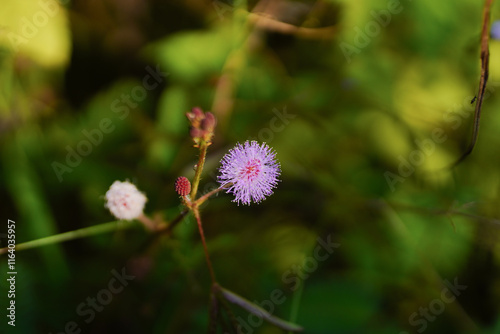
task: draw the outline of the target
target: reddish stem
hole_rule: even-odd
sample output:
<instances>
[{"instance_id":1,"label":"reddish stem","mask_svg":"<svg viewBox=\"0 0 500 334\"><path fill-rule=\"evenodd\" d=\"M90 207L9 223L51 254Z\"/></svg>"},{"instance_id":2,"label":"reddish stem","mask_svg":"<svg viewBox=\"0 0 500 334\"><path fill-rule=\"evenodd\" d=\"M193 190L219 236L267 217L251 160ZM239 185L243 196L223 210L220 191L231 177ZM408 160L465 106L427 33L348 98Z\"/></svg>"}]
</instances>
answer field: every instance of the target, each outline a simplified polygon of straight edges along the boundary
<instances>
[{"instance_id":1,"label":"reddish stem","mask_svg":"<svg viewBox=\"0 0 500 334\"><path fill-rule=\"evenodd\" d=\"M204 202L210 197L219 192L228 188L233 184L231 183L229 183L221 187L215 189L207 193L196 200L193 204L196 204L194 205L199 206Z\"/></svg>"},{"instance_id":2,"label":"reddish stem","mask_svg":"<svg viewBox=\"0 0 500 334\"><path fill-rule=\"evenodd\" d=\"M206 259L207 265L208 265L212 281L213 284L217 283L216 282L215 276L211 261L209 256L208 249L207 247L203 229L200 216L199 211L197 207L193 207L193 212L197 222L202 242Z\"/></svg>"}]
</instances>

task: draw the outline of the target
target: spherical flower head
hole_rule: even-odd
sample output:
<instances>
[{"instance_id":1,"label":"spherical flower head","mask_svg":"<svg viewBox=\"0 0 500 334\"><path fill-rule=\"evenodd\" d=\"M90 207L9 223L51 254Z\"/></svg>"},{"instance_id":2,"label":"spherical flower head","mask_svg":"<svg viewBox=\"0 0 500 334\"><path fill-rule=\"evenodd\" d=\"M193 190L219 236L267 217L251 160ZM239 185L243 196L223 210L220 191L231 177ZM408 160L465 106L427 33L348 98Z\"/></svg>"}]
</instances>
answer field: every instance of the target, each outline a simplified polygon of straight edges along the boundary
<instances>
[{"instance_id":1,"label":"spherical flower head","mask_svg":"<svg viewBox=\"0 0 500 334\"><path fill-rule=\"evenodd\" d=\"M177 193L181 196L188 196L191 190L191 184L189 180L186 177L182 176L180 177L178 177L175 183L175 189Z\"/></svg>"},{"instance_id":2,"label":"spherical flower head","mask_svg":"<svg viewBox=\"0 0 500 334\"><path fill-rule=\"evenodd\" d=\"M251 200L257 204L273 193L272 189L276 187L279 181L278 178L281 172L280 165L276 160L276 153L265 143L259 144L255 141L246 141L243 145L239 143L225 155L221 161L220 175L218 177L218 181L222 187L230 183L232 184L227 191L235 195L234 202L250 205Z\"/></svg>"},{"instance_id":3,"label":"spherical flower head","mask_svg":"<svg viewBox=\"0 0 500 334\"><path fill-rule=\"evenodd\" d=\"M131 220L140 216L143 212L144 207L147 200L146 196L137 189L135 185L127 181L124 182L116 181L111 185L105 196L107 201L105 205L117 219Z\"/></svg>"}]
</instances>

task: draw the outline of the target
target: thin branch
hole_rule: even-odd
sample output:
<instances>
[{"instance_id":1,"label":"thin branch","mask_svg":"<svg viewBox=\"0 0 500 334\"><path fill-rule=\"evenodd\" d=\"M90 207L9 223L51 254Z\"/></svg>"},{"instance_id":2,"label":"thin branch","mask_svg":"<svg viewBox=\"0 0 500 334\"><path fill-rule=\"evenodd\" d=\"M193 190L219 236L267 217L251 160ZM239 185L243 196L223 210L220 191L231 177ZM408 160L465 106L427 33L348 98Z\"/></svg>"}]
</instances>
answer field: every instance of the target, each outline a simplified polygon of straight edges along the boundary
<instances>
[{"instance_id":1,"label":"thin branch","mask_svg":"<svg viewBox=\"0 0 500 334\"><path fill-rule=\"evenodd\" d=\"M239 334L243 334L238 329L238 321L235 316L230 307L227 300L221 295L220 291L220 287L217 283L212 285L212 291L218 299L220 303L220 304L226 313L231 325L233 330L234 330Z\"/></svg>"},{"instance_id":2,"label":"thin branch","mask_svg":"<svg viewBox=\"0 0 500 334\"><path fill-rule=\"evenodd\" d=\"M496 225L500 225L500 220L496 219L493 219L478 215L460 211L452 209L430 208L425 208L411 205L403 203L393 202L388 202L380 200L373 201L369 201L367 205L380 209L387 205L397 209L406 210L416 212L427 215L437 215L450 217L453 216L460 216Z\"/></svg>"},{"instance_id":3,"label":"thin branch","mask_svg":"<svg viewBox=\"0 0 500 334\"><path fill-rule=\"evenodd\" d=\"M133 227L139 226L138 224L124 221L113 221L76 230L54 235L22 243L16 245L15 250L18 251L39 247L71 240L73 240L90 236L119 230L124 230ZM0 248L0 254L4 254L8 252L8 247Z\"/></svg>"},{"instance_id":4,"label":"thin branch","mask_svg":"<svg viewBox=\"0 0 500 334\"><path fill-rule=\"evenodd\" d=\"M468 147L451 167L454 167L463 161L466 157L472 153L477 141L479 131L481 111L489 73L489 46L490 24L490 10L493 0L486 0L483 11L483 22L481 36L481 51L480 55L481 63L481 73L475 109L473 131L471 140Z\"/></svg>"},{"instance_id":5,"label":"thin branch","mask_svg":"<svg viewBox=\"0 0 500 334\"><path fill-rule=\"evenodd\" d=\"M215 189L207 193L196 200L193 204L197 206L199 206L209 198L215 194L230 187L233 183L229 183L221 187Z\"/></svg>"},{"instance_id":6,"label":"thin branch","mask_svg":"<svg viewBox=\"0 0 500 334\"><path fill-rule=\"evenodd\" d=\"M114 231L123 230L139 226L139 224L125 221L113 221L76 230L62 233L22 243L16 245L15 250L18 251L35 248L57 243L63 242ZM177 217L168 224L164 223L158 224L155 229L151 231L153 233L151 238L148 243L160 235L166 233L170 233L176 225L182 221L189 211L185 208ZM8 247L0 248L0 255L8 253Z\"/></svg>"},{"instance_id":7,"label":"thin branch","mask_svg":"<svg viewBox=\"0 0 500 334\"><path fill-rule=\"evenodd\" d=\"M208 333L211 334L215 334L217 331L217 319L219 314L219 310L218 299L213 291L212 291L210 295L209 319Z\"/></svg>"},{"instance_id":8,"label":"thin branch","mask_svg":"<svg viewBox=\"0 0 500 334\"><path fill-rule=\"evenodd\" d=\"M255 13L249 13L248 18L251 23L255 24L256 27L270 31L276 32L284 34L294 35L298 37L307 38L333 38L338 29L336 26L331 26L316 28L310 28L297 26L280 21L270 17Z\"/></svg>"},{"instance_id":9,"label":"thin branch","mask_svg":"<svg viewBox=\"0 0 500 334\"><path fill-rule=\"evenodd\" d=\"M193 207L193 209L192 210L196 219L203 246L206 259L207 265L209 269L211 278L212 280L212 284L216 284L216 280L214 272L211 261L209 256L208 249L207 247L203 229L200 216L199 211L197 207Z\"/></svg>"},{"instance_id":10,"label":"thin branch","mask_svg":"<svg viewBox=\"0 0 500 334\"><path fill-rule=\"evenodd\" d=\"M189 210L188 209L184 209L184 210L180 212L178 216L171 221L170 223L166 224L162 224L156 228L155 232L156 232L155 236L158 235L166 233L166 234L170 234L175 226L177 226L184 218L189 212Z\"/></svg>"}]
</instances>

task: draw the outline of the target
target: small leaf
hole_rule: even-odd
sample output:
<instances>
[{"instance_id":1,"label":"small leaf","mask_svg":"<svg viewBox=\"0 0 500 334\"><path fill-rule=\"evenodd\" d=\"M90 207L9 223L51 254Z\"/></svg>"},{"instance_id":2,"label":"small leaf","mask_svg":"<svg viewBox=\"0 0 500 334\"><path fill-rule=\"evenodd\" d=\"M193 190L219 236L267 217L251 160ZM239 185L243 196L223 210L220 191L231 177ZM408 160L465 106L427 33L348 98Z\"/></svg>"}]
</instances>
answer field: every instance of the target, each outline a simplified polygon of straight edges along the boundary
<instances>
[{"instance_id":1,"label":"small leaf","mask_svg":"<svg viewBox=\"0 0 500 334\"><path fill-rule=\"evenodd\" d=\"M219 286L218 288L222 296L230 302L239 306L251 313L266 320L267 321L282 329L294 332L299 332L303 330L303 328L293 323L288 322L282 319L276 317L272 315L257 305L230 291L226 289Z\"/></svg>"}]
</instances>

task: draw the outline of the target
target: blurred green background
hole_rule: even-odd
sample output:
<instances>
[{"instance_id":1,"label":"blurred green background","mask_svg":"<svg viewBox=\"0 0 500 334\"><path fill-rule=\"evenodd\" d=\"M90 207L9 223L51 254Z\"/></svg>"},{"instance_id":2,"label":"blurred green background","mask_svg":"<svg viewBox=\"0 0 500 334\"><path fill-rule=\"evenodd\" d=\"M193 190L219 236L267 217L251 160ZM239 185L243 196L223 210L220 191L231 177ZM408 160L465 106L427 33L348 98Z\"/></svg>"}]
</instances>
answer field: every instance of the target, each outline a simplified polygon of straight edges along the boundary
<instances>
[{"instance_id":1,"label":"blurred green background","mask_svg":"<svg viewBox=\"0 0 500 334\"><path fill-rule=\"evenodd\" d=\"M474 105L470 105L479 83L479 48L483 2L470 0L446 1L341 0L333 1L227 1L107 0L103 1L3 0L0 16L0 194L2 218L0 240L3 248L7 243L7 219L16 221L16 243L112 221L113 217L104 207L104 195L114 180L131 180L148 196L146 214L172 220L182 208L172 185L180 174L192 178L198 152L190 141L185 113L196 105L218 116L217 134L209 151L200 189L202 193L214 187L220 158L238 142L253 139L266 142L275 149L282 168L282 180L272 197L257 205L237 206L229 195L222 194L205 204L202 213L209 249L220 284L258 304L270 299L276 289L284 294L278 305L273 305L273 314L300 324L306 333L500 333L500 250L499 243L500 189L500 96L500 41L491 40L491 69L478 143L472 155L454 169L447 168L464 151L470 139ZM190 216L169 235L148 242L150 236L138 223L132 228L16 253L16 328L7 325L7 256L1 255L1 333L173 333L205 333L207 329L210 281L196 224ZM90 298L103 297L115 269L136 277L91 319L77 309ZM283 331L233 307L236 316L245 321L242 333L279 333ZM315 248L328 238L339 245L327 258L315 258ZM446 291L446 281L464 286L452 302ZM498 3L492 9L492 21L500 18ZM70 321L78 328L65 328Z\"/></svg>"}]
</instances>

